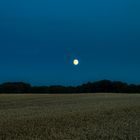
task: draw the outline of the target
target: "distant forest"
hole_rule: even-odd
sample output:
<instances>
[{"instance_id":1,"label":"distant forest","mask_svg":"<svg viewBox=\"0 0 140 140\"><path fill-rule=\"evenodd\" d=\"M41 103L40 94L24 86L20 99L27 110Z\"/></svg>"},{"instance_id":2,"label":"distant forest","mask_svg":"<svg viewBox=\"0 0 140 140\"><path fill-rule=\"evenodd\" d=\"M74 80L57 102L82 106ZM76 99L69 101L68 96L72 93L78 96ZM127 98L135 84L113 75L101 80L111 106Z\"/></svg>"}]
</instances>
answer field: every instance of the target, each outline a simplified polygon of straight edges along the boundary
<instances>
[{"instance_id":1,"label":"distant forest","mask_svg":"<svg viewBox=\"0 0 140 140\"><path fill-rule=\"evenodd\" d=\"M89 82L85 84L78 86L58 86L31 86L30 84L22 82L15 82L11 83L11 82L1 84L0 87L0 93L53 93L51 94L60 93L140 93L140 85L131 84L123 83L125 82L116 81L104 80L100 80L102 81L93 82Z\"/></svg>"}]
</instances>

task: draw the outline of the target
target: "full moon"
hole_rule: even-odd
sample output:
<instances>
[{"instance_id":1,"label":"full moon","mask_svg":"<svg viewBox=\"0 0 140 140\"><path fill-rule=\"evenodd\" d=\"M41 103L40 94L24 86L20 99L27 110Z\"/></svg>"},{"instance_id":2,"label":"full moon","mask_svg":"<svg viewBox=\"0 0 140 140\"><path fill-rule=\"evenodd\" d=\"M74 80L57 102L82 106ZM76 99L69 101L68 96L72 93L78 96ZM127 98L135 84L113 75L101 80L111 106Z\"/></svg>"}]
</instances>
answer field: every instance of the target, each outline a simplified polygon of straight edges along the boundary
<instances>
[{"instance_id":1,"label":"full moon","mask_svg":"<svg viewBox=\"0 0 140 140\"><path fill-rule=\"evenodd\" d=\"M79 60L78 59L74 59L73 62L74 65L78 65L79 64Z\"/></svg>"}]
</instances>

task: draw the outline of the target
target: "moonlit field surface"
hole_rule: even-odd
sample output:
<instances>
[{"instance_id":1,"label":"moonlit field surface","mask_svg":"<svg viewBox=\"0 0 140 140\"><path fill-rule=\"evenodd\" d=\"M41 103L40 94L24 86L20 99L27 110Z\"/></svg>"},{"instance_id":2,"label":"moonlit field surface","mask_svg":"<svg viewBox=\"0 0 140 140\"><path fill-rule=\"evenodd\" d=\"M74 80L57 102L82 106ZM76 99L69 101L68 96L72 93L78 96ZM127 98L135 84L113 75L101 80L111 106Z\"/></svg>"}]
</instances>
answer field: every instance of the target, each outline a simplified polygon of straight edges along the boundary
<instances>
[{"instance_id":1,"label":"moonlit field surface","mask_svg":"<svg viewBox=\"0 0 140 140\"><path fill-rule=\"evenodd\" d=\"M140 140L140 95L136 94L99 94L82 94L54 95L33 95L29 94L15 95L14 94L8 95L0 94L0 140Z\"/></svg>"}]
</instances>

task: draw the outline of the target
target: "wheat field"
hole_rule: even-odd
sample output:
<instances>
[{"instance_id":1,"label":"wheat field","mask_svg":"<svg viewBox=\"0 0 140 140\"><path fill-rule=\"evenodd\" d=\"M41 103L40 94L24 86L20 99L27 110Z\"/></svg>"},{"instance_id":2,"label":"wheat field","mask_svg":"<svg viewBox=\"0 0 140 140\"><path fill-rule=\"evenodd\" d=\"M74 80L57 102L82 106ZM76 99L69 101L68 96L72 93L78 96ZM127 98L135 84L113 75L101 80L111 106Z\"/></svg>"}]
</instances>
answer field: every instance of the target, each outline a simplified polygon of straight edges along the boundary
<instances>
[{"instance_id":1,"label":"wheat field","mask_svg":"<svg viewBox=\"0 0 140 140\"><path fill-rule=\"evenodd\" d=\"M110 94L100 93L98 94L41 94L0 94L0 140L140 140L140 94Z\"/></svg>"}]
</instances>

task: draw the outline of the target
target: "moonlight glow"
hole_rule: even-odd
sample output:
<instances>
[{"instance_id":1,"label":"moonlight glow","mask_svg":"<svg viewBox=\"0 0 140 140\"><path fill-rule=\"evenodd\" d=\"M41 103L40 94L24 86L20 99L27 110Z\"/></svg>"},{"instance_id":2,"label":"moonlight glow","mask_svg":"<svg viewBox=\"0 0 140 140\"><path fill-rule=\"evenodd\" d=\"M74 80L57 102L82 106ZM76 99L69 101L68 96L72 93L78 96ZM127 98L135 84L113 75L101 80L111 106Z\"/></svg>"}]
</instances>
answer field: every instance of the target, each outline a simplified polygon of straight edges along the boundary
<instances>
[{"instance_id":1,"label":"moonlight glow","mask_svg":"<svg viewBox=\"0 0 140 140\"><path fill-rule=\"evenodd\" d=\"M79 64L79 60L78 59L74 59L73 62L74 65L78 65Z\"/></svg>"}]
</instances>

